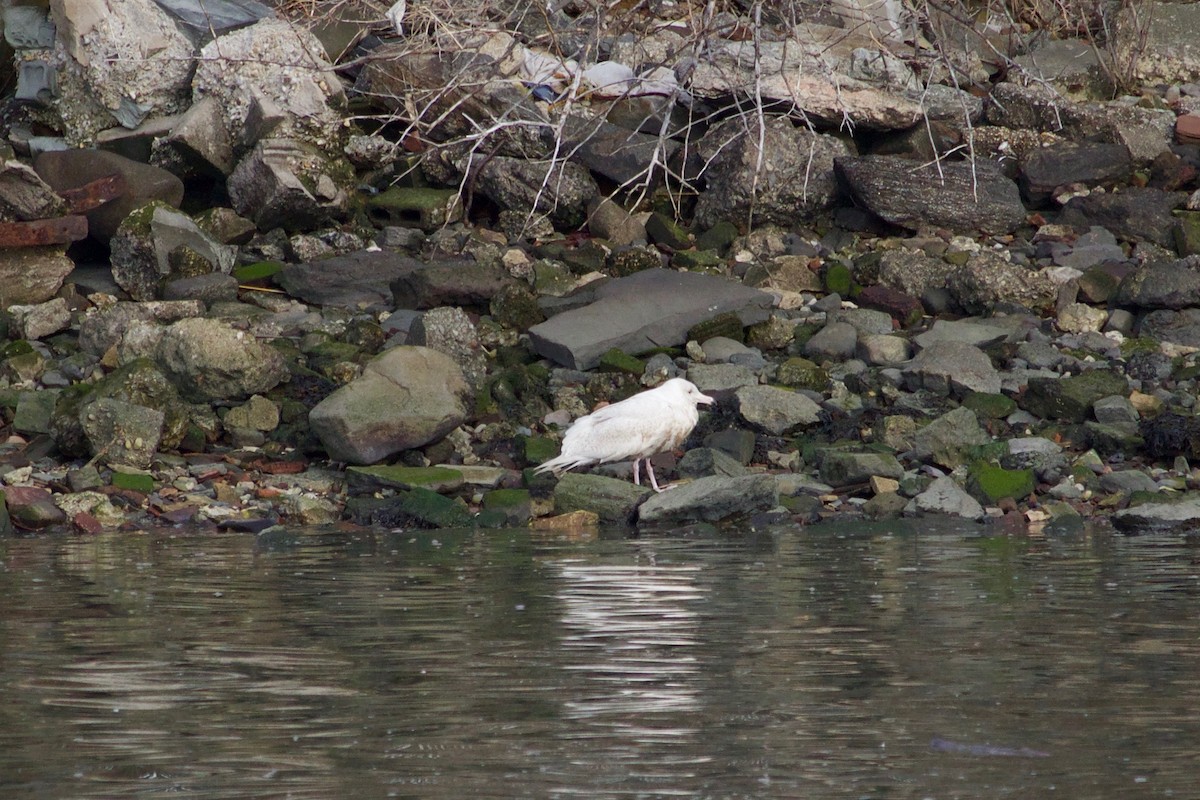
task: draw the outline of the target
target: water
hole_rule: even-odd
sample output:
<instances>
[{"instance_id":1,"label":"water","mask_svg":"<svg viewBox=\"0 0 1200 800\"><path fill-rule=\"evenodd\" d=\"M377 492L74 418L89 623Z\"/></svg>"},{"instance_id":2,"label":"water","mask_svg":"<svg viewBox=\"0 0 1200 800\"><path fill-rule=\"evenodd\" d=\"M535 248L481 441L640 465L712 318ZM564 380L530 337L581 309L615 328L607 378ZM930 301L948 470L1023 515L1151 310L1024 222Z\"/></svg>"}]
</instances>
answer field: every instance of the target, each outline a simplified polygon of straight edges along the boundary
<instances>
[{"instance_id":1,"label":"water","mask_svg":"<svg viewBox=\"0 0 1200 800\"><path fill-rule=\"evenodd\" d=\"M11 539L0 542L0 796L7 798L671 798L1195 798L1200 765L1200 569L1196 539L1093 533L1055 539L982 537L979 528L896 523L782 530L772 535L566 538L521 531L233 536L167 534Z\"/></svg>"}]
</instances>

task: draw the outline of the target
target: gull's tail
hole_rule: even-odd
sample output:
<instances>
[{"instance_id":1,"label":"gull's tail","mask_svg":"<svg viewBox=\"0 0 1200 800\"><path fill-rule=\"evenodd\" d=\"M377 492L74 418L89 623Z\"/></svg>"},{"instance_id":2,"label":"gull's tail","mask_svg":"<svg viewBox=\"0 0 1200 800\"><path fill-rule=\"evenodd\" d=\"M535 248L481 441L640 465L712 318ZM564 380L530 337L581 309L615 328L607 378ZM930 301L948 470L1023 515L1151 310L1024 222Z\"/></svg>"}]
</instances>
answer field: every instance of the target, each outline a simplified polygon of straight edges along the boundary
<instances>
[{"instance_id":1,"label":"gull's tail","mask_svg":"<svg viewBox=\"0 0 1200 800\"><path fill-rule=\"evenodd\" d=\"M534 474L542 474L548 472L552 472L557 475L580 466L586 466L594 463L594 459L575 455L567 453L564 453L543 463L534 469Z\"/></svg>"}]
</instances>

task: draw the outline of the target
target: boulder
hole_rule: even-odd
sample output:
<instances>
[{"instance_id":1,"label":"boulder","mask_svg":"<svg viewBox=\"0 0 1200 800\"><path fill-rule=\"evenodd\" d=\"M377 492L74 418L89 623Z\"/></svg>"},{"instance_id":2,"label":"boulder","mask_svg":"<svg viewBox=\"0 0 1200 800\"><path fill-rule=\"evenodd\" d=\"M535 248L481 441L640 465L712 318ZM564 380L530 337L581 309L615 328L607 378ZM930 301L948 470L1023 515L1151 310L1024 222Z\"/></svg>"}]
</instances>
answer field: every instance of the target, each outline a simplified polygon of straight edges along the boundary
<instances>
[{"instance_id":1,"label":"boulder","mask_svg":"<svg viewBox=\"0 0 1200 800\"><path fill-rule=\"evenodd\" d=\"M1026 214L1017 185L1003 174L993 162L982 160L974 162L945 162L926 166L895 156L837 157L835 164L838 176L855 201L889 223L912 229L939 227L972 234L978 231L996 234L1010 233L1024 221Z\"/></svg>"},{"instance_id":2,"label":"boulder","mask_svg":"<svg viewBox=\"0 0 1200 800\"><path fill-rule=\"evenodd\" d=\"M182 180L161 168L138 162L104 150L75 149L43 152L34 159L34 168L40 177L57 192L76 189L96 180L114 175L118 176L122 189L119 196L87 212L89 236L102 242L108 242L126 216L134 210L156 200L177 208L182 201L184 190Z\"/></svg>"},{"instance_id":3,"label":"boulder","mask_svg":"<svg viewBox=\"0 0 1200 800\"><path fill-rule=\"evenodd\" d=\"M206 177L221 178L228 176L235 166L234 144L224 123L224 112L216 97L208 96L200 99L178 118L167 135L155 138L152 145L151 158L152 163L182 178Z\"/></svg>"},{"instance_id":4,"label":"boulder","mask_svg":"<svg viewBox=\"0 0 1200 800\"><path fill-rule=\"evenodd\" d=\"M339 111L345 100L341 82L328 61L320 43L310 31L289 21L268 18L216 37L202 48L192 83L194 104L209 96L216 99L231 142L238 146L248 146L267 138L298 140L330 152L339 149L343 135L342 116Z\"/></svg>"},{"instance_id":5,"label":"boulder","mask_svg":"<svg viewBox=\"0 0 1200 800\"><path fill-rule=\"evenodd\" d=\"M882 477L896 479L903 477L904 469L893 455L882 453L857 453L830 451L823 455L819 472L821 481L835 488L865 483L873 477Z\"/></svg>"},{"instance_id":6,"label":"boulder","mask_svg":"<svg viewBox=\"0 0 1200 800\"><path fill-rule=\"evenodd\" d=\"M590 369L597 365L602 355L614 347L630 355L637 355L656 348L683 344L693 326L729 312L736 313L744 326L767 319L773 299L769 294L732 283L722 278L691 273L681 273L658 269L650 269L585 290L591 303L562 313L528 329L534 349L541 355L573 369Z\"/></svg>"},{"instance_id":7,"label":"boulder","mask_svg":"<svg viewBox=\"0 0 1200 800\"><path fill-rule=\"evenodd\" d=\"M804 394L773 386L753 385L739 388L735 393L740 415L749 424L777 436L785 435L799 428L809 426L819 421L821 410L820 406Z\"/></svg>"},{"instance_id":8,"label":"boulder","mask_svg":"<svg viewBox=\"0 0 1200 800\"><path fill-rule=\"evenodd\" d=\"M950 477L944 476L934 480L925 490L912 499L906 508L906 513L924 513L954 516L980 521L984 515L984 508Z\"/></svg>"},{"instance_id":9,"label":"boulder","mask_svg":"<svg viewBox=\"0 0 1200 800\"><path fill-rule=\"evenodd\" d=\"M412 309L428 309L440 306L458 306L486 308L491 300L506 287L514 284L514 280L500 264L455 259L447 261L439 261L420 268L402 271L390 285L395 308Z\"/></svg>"},{"instance_id":10,"label":"boulder","mask_svg":"<svg viewBox=\"0 0 1200 800\"><path fill-rule=\"evenodd\" d=\"M968 258L967 263L949 275L946 287L960 308L971 314L989 314L1000 304L1017 304L1033 310L1053 306L1059 284L1047 270L1038 271L1008 261L992 251L981 251Z\"/></svg>"},{"instance_id":11,"label":"boulder","mask_svg":"<svg viewBox=\"0 0 1200 800\"><path fill-rule=\"evenodd\" d=\"M429 310L416 320L409 329L407 344L423 346L450 356L462 370L465 378L474 390L479 390L487 380L487 357L480 342L479 335L469 316L461 308L446 306Z\"/></svg>"},{"instance_id":12,"label":"boulder","mask_svg":"<svg viewBox=\"0 0 1200 800\"><path fill-rule=\"evenodd\" d=\"M743 41L713 39L691 75L690 92L701 98L727 102L730 95L748 101L791 108L798 119L838 128L843 125L870 130L892 130L909 128L922 117L921 104L900 93L910 83L912 72L901 66L895 82L866 80L850 76L855 58L872 59L881 63L891 58L880 51L878 42L851 30L809 23L795 26L794 38L777 41L747 38Z\"/></svg>"},{"instance_id":13,"label":"boulder","mask_svg":"<svg viewBox=\"0 0 1200 800\"><path fill-rule=\"evenodd\" d=\"M446 355L424 347L398 346L385 352L367 364L361 376L332 393L313 408L308 421L332 459L357 464L371 464L403 450L419 447L441 438L464 422L468 416L466 401L471 392L460 368Z\"/></svg>"},{"instance_id":14,"label":"boulder","mask_svg":"<svg viewBox=\"0 0 1200 800\"><path fill-rule=\"evenodd\" d=\"M1029 380L1026 391L1018 397L1019 407L1045 419L1055 419L1079 423L1091 418L1093 404L1100 399L1116 395L1128 396L1129 384L1124 376L1114 371L1099 369L1094 369L1078 375L1059 378L1035 377Z\"/></svg>"},{"instance_id":15,"label":"boulder","mask_svg":"<svg viewBox=\"0 0 1200 800\"><path fill-rule=\"evenodd\" d=\"M0 309L15 305L39 304L49 300L57 293L66 277L75 267L74 261L66 255L63 248L58 246L0 248Z\"/></svg>"},{"instance_id":16,"label":"boulder","mask_svg":"<svg viewBox=\"0 0 1200 800\"><path fill-rule=\"evenodd\" d=\"M1049 202L1057 189L1070 185L1101 186L1109 187L1127 182L1133 168L1128 150L1124 145L1099 142L1078 143L1061 142L1031 152L1022 159L1020 165L1019 184L1027 200L1036 207Z\"/></svg>"},{"instance_id":17,"label":"boulder","mask_svg":"<svg viewBox=\"0 0 1200 800\"><path fill-rule=\"evenodd\" d=\"M93 457L99 462L132 466L145 469L149 467L162 438L164 423L164 414L158 410L108 397L99 397L81 407L79 414L79 421Z\"/></svg>"},{"instance_id":18,"label":"boulder","mask_svg":"<svg viewBox=\"0 0 1200 800\"><path fill-rule=\"evenodd\" d=\"M576 162L558 161L549 166L544 161L531 161L503 156L496 156L473 166L476 191L502 208L533 216L546 215L558 226L564 229L573 229L583 225L587 218L587 206L599 193L598 187L586 168Z\"/></svg>"},{"instance_id":19,"label":"boulder","mask_svg":"<svg viewBox=\"0 0 1200 800\"><path fill-rule=\"evenodd\" d=\"M309 262L287 265L275 275L275 281L291 295L309 304L357 309L364 308L379 310L394 308L391 284L402 276L424 269L425 265L414 259L392 251L381 250L377 251L359 251Z\"/></svg>"},{"instance_id":20,"label":"boulder","mask_svg":"<svg viewBox=\"0 0 1200 800\"><path fill-rule=\"evenodd\" d=\"M185 214L156 201L136 210L125 218L111 240L111 262L114 281L136 301L158 299L164 282L214 273L230 274L237 259L237 248L217 242L201 229Z\"/></svg>"},{"instance_id":21,"label":"boulder","mask_svg":"<svg viewBox=\"0 0 1200 800\"><path fill-rule=\"evenodd\" d=\"M701 175L707 187L698 197L695 212L696 225L709 229L720 220L731 220L748 228L761 226L765 223L791 225L800 217L822 210L832 204L837 189L833 171L834 159L850 154L844 142L832 136L813 132L785 117L767 118L762 131L747 127L745 118L736 116L710 129L695 145L696 156L704 166Z\"/></svg>"},{"instance_id":22,"label":"boulder","mask_svg":"<svg viewBox=\"0 0 1200 800\"><path fill-rule=\"evenodd\" d=\"M180 320L167 327L158 343L154 353L155 362L177 387L183 397L197 403L209 403L215 400L242 400L254 394L265 392L287 379L289 374L280 351L219 320L194 318Z\"/></svg>"},{"instance_id":23,"label":"boulder","mask_svg":"<svg viewBox=\"0 0 1200 800\"><path fill-rule=\"evenodd\" d=\"M56 58L62 65L57 76L58 94L55 105L63 124L64 135L73 145L90 144L98 132L116 124L133 129L150 116L176 113L186 106L192 73L194 49L191 40L177 28L171 18L152 0L76 0L52 3L52 19L57 29Z\"/></svg>"},{"instance_id":24,"label":"boulder","mask_svg":"<svg viewBox=\"0 0 1200 800\"><path fill-rule=\"evenodd\" d=\"M1117 511L1112 518L1113 526L1120 532L1128 534L1174 532L1190 532L1200 527L1200 497L1195 493L1189 493L1183 498L1173 502L1151 502Z\"/></svg>"},{"instance_id":25,"label":"boulder","mask_svg":"<svg viewBox=\"0 0 1200 800\"><path fill-rule=\"evenodd\" d=\"M562 475L555 486L553 493L555 511L560 514L580 510L595 513L603 523L625 525L633 520L638 503L652 492L649 487L638 486L626 480L592 474L568 472Z\"/></svg>"},{"instance_id":26,"label":"boulder","mask_svg":"<svg viewBox=\"0 0 1200 800\"><path fill-rule=\"evenodd\" d=\"M712 476L677 485L668 491L653 495L638 508L638 521L639 525L654 524L681 524L693 522L721 522L744 518L774 509L779 503L776 481L772 475L756 474L734 477Z\"/></svg>"},{"instance_id":27,"label":"boulder","mask_svg":"<svg viewBox=\"0 0 1200 800\"><path fill-rule=\"evenodd\" d=\"M58 297L46 302L32 305L12 305L7 308L12 328L10 333L21 339L34 340L45 338L65 329L69 326L71 319L71 311L65 299Z\"/></svg>"},{"instance_id":28,"label":"boulder","mask_svg":"<svg viewBox=\"0 0 1200 800\"><path fill-rule=\"evenodd\" d=\"M348 162L329 155L317 147L299 140L272 138L259 141L241 160L229 176L227 187L233 208L240 214L254 221L261 231L281 227L289 231L310 230L343 218L348 210L349 196L346 189L353 175Z\"/></svg>"},{"instance_id":29,"label":"boulder","mask_svg":"<svg viewBox=\"0 0 1200 800\"><path fill-rule=\"evenodd\" d=\"M1149 309L1181 309L1200 306L1200 256L1195 255L1172 261L1151 261L1135 268L1120 282L1115 300L1118 305Z\"/></svg>"},{"instance_id":30,"label":"boulder","mask_svg":"<svg viewBox=\"0 0 1200 800\"><path fill-rule=\"evenodd\" d=\"M979 423L976 414L968 408L960 406L940 416L915 432L912 437L912 454L915 459L952 469L966 463L974 450L991 442L991 437Z\"/></svg>"},{"instance_id":31,"label":"boulder","mask_svg":"<svg viewBox=\"0 0 1200 800\"><path fill-rule=\"evenodd\" d=\"M164 325L186 318L200 317L205 311L204 304L194 300L158 301L141 303L131 302L119 302L86 316L81 323L78 342L81 351L98 356L120 344L126 332L133 326L140 323L155 323Z\"/></svg>"},{"instance_id":32,"label":"boulder","mask_svg":"<svg viewBox=\"0 0 1200 800\"><path fill-rule=\"evenodd\" d=\"M906 383L912 389L925 389L943 395L954 394L961 396L969 392L1000 393L1002 379L987 354L974 345L957 341L935 341L915 356L903 370Z\"/></svg>"}]
</instances>

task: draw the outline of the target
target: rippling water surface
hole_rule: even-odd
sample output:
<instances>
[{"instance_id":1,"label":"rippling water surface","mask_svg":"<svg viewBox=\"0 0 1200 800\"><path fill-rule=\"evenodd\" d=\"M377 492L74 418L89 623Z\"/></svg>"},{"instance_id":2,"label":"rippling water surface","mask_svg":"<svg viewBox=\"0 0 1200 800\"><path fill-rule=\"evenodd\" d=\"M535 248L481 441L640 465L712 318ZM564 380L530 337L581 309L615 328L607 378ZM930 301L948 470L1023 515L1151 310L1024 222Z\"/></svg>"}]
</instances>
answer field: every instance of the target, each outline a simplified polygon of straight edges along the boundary
<instances>
[{"instance_id":1,"label":"rippling water surface","mask_svg":"<svg viewBox=\"0 0 1200 800\"><path fill-rule=\"evenodd\" d=\"M521 531L345 534L292 532L261 537L156 534L0 540L0 796L7 798L574 798L1195 798L1200 763L1200 542L1179 537L1120 537L1101 532L1056 539L983 537L978 528L895 525L790 528L756 535L564 538Z\"/></svg>"}]
</instances>

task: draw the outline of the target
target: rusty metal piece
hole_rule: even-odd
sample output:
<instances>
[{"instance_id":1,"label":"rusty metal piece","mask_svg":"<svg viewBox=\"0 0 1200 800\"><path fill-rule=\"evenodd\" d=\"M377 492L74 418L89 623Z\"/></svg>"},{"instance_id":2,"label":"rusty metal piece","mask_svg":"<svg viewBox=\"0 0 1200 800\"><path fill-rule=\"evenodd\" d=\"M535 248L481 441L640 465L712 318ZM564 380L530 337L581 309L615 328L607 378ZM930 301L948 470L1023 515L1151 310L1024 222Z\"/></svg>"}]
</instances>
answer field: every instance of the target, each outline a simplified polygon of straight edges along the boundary
<instances>
[{"instance_id":1,"label":"rusty metal piece","mask_svg":"<svg viewBox=\"0 0 1200 800\"><path fill-rule=\"evenodd\" d=\"M59 193L62 198L67 201L70 212L74 214L83 214L125 194L128 188L126 178L121 173L113 173L75 188L64 190Z\"/></svg>"},{"instance_id":2,"label":"rusty metal piece","mask_svg":"<svg viewBox=\"0 0 1200 800\"><path fill-rule=\"evenodd\" d=\"M0 223L0 248L27 247L60 244L66 244L86 238L88 234L88 222L85 216L72 215L63 217L29 221Z\"/></svg>"}]
</instances>

